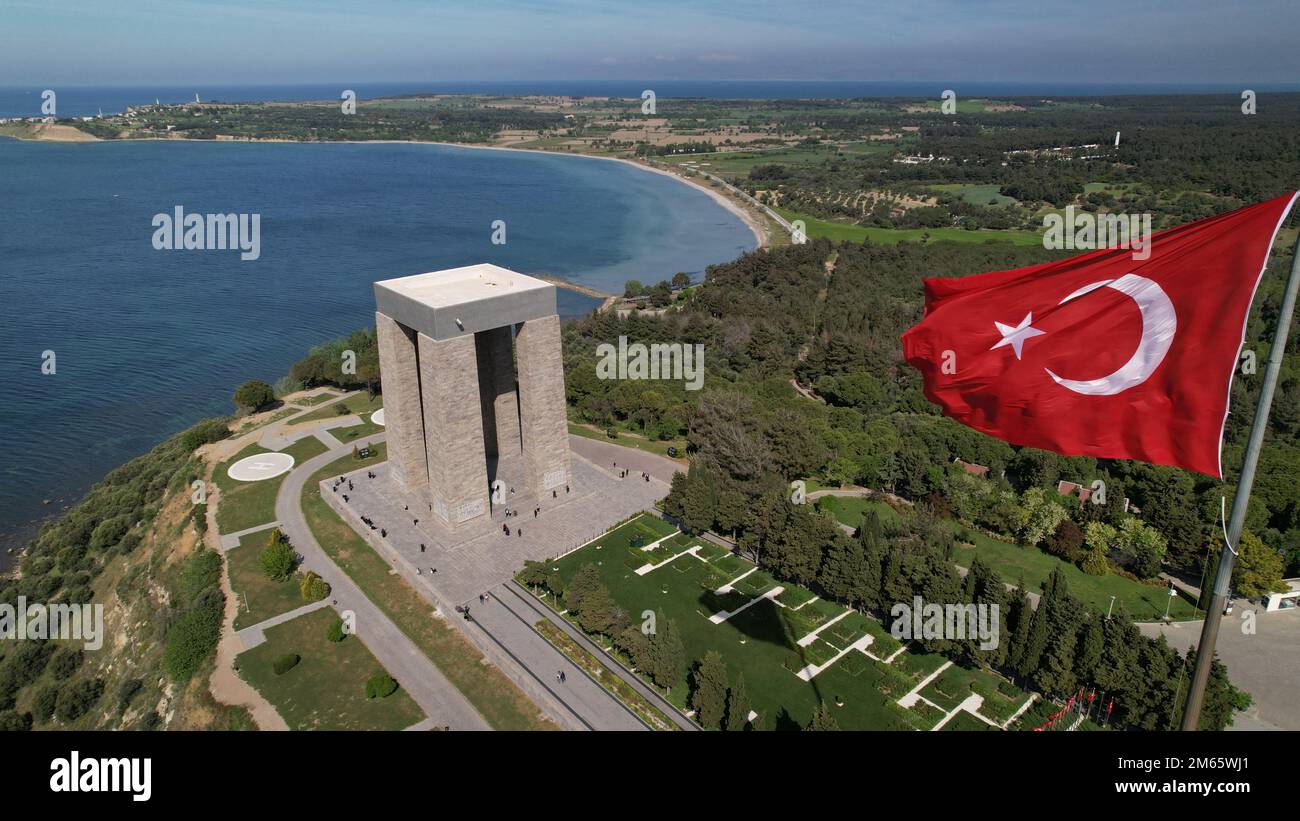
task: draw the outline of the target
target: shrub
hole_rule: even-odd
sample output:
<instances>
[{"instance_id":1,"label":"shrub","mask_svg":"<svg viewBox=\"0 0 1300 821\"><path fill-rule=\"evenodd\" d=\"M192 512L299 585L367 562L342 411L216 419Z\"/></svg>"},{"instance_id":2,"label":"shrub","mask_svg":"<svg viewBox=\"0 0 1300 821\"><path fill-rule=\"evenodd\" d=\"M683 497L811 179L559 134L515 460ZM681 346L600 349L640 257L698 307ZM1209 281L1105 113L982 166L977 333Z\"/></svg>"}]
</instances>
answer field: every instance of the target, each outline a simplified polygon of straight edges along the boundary
<instances>
[{"instance_id":1,"label":"shrub","mask_svg":"<svg viewBox=\"0 0 1300 821\"><path fill-rule=\"evenodd\" d=\"M341 618L332 623L327 633L327 639L332 642L341 642L347 635L344 630L344 623Z\"/></svg>"},{"instance_id":2,"label":"shrub","mask_svg":"<svg viewBox=\"0 0 1300 821\"><path fill-rule=\"evenodd\" d=\"M56 716L62 721L69 722L76 720L86 714L102 696L104 689L104 682L96 678L77 682L64 688L58 693L55 711Z\"/></svg>"},{"instance_id":3,"label":"shrub","mask_svg":"<svg viewBox=\"0 0 1300 821\"><path fill-rule=\"evenodd\" d=\"M287 654L276 659L273 663L273 670L276 675L282 675L297 666L301 659L299 655L295 654Z\"/></svg>"},{"instance_id":4,"label":"shrub","mask_svg":"<svg viewBox=\"0 0 1300 821\"><path fill-rule=\"evenodd\" d=\"M269 578L276 581L282 581L287 578L293 570L295 562L294 552L279 530L274 528L267 545L259 555L258 564L262 572Z\"/></svg>"},{"instance_id":5,"label":"shrub","mask_svg":"<svg viewBox=\"0 0 1300 821\"><path fill-rule=\"evenodd\" d=\"M1107 574L1109 567L1105 551L1099 545L1089 552L1082 564L1081 568L1084 572L1094 576L1103 576Z\"/></svg>"},{"instance_id":6,"label":"shrub","mask_svg":"<svg viewBox=\"0 0 1300 821\"><path fill-rule=\"evenodd\" d=\"M274 392L277 398L303 390L303 384L290 376L286 375L277 380L274 386Z\"/></svg>"},{"instance_id":7,"label":"shrub","mask_svg":"<svg viewBox=\"0 0 1300 821\"><path fill-rule=\"evenodd\" d=\"M381 699L387 697L397 690L398 684L392 677L382 671L372 676L368 681L365 687L365 694L367 699Z\"/></svg>"},{"instance_id":8,"label":"shrub","mask_svg":"<svg viewBox=\"0 0 1300 821\"><path fill-rule=\"evenodd\" d=\"M207 507L206 503L193 505L191 516L192 521L201 536L204 534L207 528L207 518L206 520Z\"/></svg>"},{"instance_id":9,"label":"shrub","mask_svg":"<svg viewBox=\"0 0 1300 821\"><path fill-rule=\"evenodd\" d=\"M143 681L139 679L129 679L122 682L119 687L118 694L118 699L119 711L124 713L138 692L143 688Z\"/></svg>"},{"instance_id":10,"label":"shrub","mask_svg":"<svg viewBox=\"0 0 1300 821\"><path fill-rule=\"evenodd\" d=\"M230 435L229 427L226 421L221 419L210 419L199 423L185 431L180 436L181 445L187 453L193 451L202 445L218 441Z\"/></svg>"},{"instance_id":11,"label":"shrub","mask_svg":"<svg viewBox=\"0 0 1300 821\"><path fill-rule=\"evenodd\" d=\"M202 548L187 559L182 570L179 595L180 603L187 608L195 608L206 598L209 591L218 590L222 564L222 556L214 550Z\"/></svg>"},{"instance_id":12,"label":"shrub","mask_svg":"<svg viewBox=\"0 0 1300 821\"><path fill-rule=\"evenodd\" d=\"M58 700L59 689L58 685L46 685L36 692L31 704L31 708L34 718L41 722L47 722L52 718Z\"/></svg>"},{"instance_id":13,"label":"shrub","mask_svg":"<svg viewBox=\"0 0 1300 821\"><path fill-rule=\"evenodd\" d=\"M81 650L69 647L64 647L55 651L49 662L48 670L55 679L63 680L72 676L82 663L84 655Z\"/></svg>"},{"instance_id":14,"label":"shrub","mask_svg":"<svg viewBox=\"0 0 1300 821\"><path fill-rule=\"evenodd\" d=\"M299 589L302 599L307 602L313 602L323 600L330 592L330 586L318 575L314 572L308 572L301 580Z\"/></svg>"},{"instance_id":15,"label":"shrub","mask_svg":"<svg viewBox=\"0 0 1300 821\"><path fill-rule=\"evenodd\" d=\"M220 606L205 606L185 613L173 624L166 637L164 650L163 667L168 677L177 682L184 682L193 676L203 662L215 651L220 635L222 612Z\"/></svg>"},{"instance_id":16,"label":"shrub","mask_svg":"<svg viewBox=\"0 0 1300 821\"><path fill-rule=\"evenodd\" d=\"M268 384L259 380L250 380L239 386L234 395L234 402L241 412L253 412L275 401L275 394L273 388Z\"/></svg>"},{"instance_id":17,"label":"shrub","mask_svg":"<svg viewBox=\"0 0 1300 821\"><path fill-rule=\"evenodd\" d=\"M11 710L0 712L0 732L6 732L27 731L31 730L32 724L32 715L28 713L21 715Z\"/></svg>"},{"instance_id":18,"label":"shrub","mask_svg":"<svg viewBox=\"0 0 1300 821\"><path fill-rule=\"evenodd\" d=\"M49 660L55 652L56 646L46 641L25 641L17 643L19 647L13 651L12 658L8 662L8 669L12 670L14 682L18 685L13 688L14 692L19 688L36 680L45 669Z\"/></svg>"}]
</instances>

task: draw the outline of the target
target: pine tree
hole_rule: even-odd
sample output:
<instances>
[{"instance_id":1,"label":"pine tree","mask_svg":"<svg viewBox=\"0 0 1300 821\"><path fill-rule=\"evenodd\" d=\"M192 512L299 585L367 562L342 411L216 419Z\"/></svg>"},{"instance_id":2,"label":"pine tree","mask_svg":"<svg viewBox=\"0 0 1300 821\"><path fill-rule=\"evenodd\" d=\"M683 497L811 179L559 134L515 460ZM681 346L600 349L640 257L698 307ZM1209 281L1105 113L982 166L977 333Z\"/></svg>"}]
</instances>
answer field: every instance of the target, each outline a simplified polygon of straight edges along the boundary
<instances>
[{"instance_id":1,"label":"pine tree","mask_svg":"<svg viewBox=\"0 0 1300 821\"><path fill-rule=\"evenodd\" d=\"M730 731L740 731L745 729L749 722L748 715L751 710L751 705L747 693L743 672L738 675L736 683L728 692L726 729Z\"/></svg>"},{"instance_id":2,"label":"pine tree","mask_svg":"<svg viewBox=\"0 0 1300 821\"><path fill-rule=\"evenodd\" d=\"M1085 683L1095 681L1096 673L1104 651L1104 643L1105 639L1100 616L1095 614L1090 616L1082 628L1079 639L1077 652L1075 658L1075 669L1078 676Z\"/></svg>"},{"instance_id":3,"label":"pine tree","mask_svg":"<svg viewBox=\"0 0 1300 821\"><path fill-rule=\"evenodd\" d=\"M1005 662L1018 673L1027 647L1029 634L1034 612L1034 609L1024 590L1024 580L1022 576L1012 594L1012 611L1008 625L1010 637L1005 656Z\"/></svg>"},{"instance_id":4,"label":"pine tree","mask_svg":"<svg viewBox=\"0 0 1300 821\"><path fill-rule=\"evenodd\" d=\"M695 718L704 729L720 729L725 713L727 690L727 670L720 654L716 651L708 651L696 670L694 677L694 689L691 695L691 703L696 713Z\"/></svg>"},{"instance_id":5,"label":"pine tree","mask_svg":"<svg viewBox=\"0 0 1300 821\"><path fill-rule=\"evenodd\" d=\"M656 623L659 627L651 640L650 645L648 672L655 684L668 691L680 682L685 675L686 660L684 647L674 621L658 617Z\"/></svg>"},{"instance_id":6,"label":"pine tree","mask_svg":"<svg viewBox=\"0 0 1300 821\"><path fill-rule=\"evenodd\" d=\"M602 586L599 571L595 564L587 563L582 566L574 576L564 594L565 606L576 613L580 613L584 607L583 603L586 597Z\"/></svg>"},{"instance_id":7,"label":"pine tree","mask_svg":"<svg viewBox=\"0 0 1300 821\"><path fill-rule=\"evenodd\" d=\"M1050 621L1048 615L1048 603L1057 596L1057 583L1060 577L1058 567L1052 573L1045 585L1036 610L1034 610L1024 648L1015 671L1024 678L1035 678L1051 637Z\"/></svg>"},{"instance_id":8,"label":"pine tree","mask_svg":"<svg viewBox=\"0 0 1300 821\"><path fill-rule=\"evenodd\" d=\"M693 463L685 483L684 496L682 503L682 523L687 530L693 533L702 533L713 526L718 501L715 483L711 474L703 468L699 468Z\"/></svg>"},{"instance_id":9,"label":"pine tree","mask_svg":"<svg viewBox=\"0 0 1300 821\"><path fill-rule=\"evenodd\" d=\"M861 576L855 583L860 601L869 609L880 611L883 602L882 589L887 549L886 541L882 534L882 527L876 511L872 510L867 513L858 532L858 540L862 547L862 569Z\"/></svg>"},{"instance_id":10,"label":"pine tree","mask_svg":"<svg viewBox=\"0 0 1300 821\"><path fill-rule=\"evenodd\" d=\"M836 720L825 703L826 702L822 702L814 713L812 718L806 728L809 731L838 731L840 728Z\"/></svg>"}]
</instances>

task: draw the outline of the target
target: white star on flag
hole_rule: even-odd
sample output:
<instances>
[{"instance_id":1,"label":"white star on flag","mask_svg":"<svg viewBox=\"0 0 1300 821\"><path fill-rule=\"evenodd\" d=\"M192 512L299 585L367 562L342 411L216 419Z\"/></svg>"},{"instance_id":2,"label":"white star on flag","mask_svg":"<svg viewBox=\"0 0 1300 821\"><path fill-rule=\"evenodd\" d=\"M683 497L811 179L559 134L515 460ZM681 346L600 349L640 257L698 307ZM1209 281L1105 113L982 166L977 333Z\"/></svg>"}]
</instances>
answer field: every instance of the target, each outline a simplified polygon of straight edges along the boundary
<instances>
[{"instance_id":1,"label":"white star on flag","mask_svg":"<svg viewBox=\"0 0 1300 821\"><path fill-rule=\"evenodd\" d=\"M1002 335L1001 339L992 346L991 350L1007 345L1011 345L1017 359L1021 359L1023 343L1028 339L1046 333L1031 326L1032 320L1032 311L1024 317L1018 326L1013 327L1000 322L994 322L997 329Z\"/></svg>"}]
</instances>

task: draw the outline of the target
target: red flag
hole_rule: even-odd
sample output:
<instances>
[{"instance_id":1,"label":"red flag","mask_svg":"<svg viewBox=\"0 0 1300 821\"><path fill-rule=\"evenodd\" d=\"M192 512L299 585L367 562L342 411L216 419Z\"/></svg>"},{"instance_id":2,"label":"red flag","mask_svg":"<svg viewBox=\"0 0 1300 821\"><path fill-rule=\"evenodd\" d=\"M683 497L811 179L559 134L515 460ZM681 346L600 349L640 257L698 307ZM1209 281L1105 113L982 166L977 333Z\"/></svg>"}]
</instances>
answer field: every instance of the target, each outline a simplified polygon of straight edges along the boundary
<instances>
[{"instance_id":1,"label":"red flag","mask_svg":"<svg viewBox=\"0 0 1300 821\"><path fill-rule=\"evenodd\" d=\"M1220 447L1232 377L1236 369L1251 303L1273 242L1297 195L1293 194L1159 232L1149 238L1149 257L1141 260L1128 249L1105 249L1050 263L953 279L926 279L925 318L902 336L904 358L924 375L925 395L958 422L1009 442L1070 455L1136 459L1221 476Z\"/></svg>"}]
</instances>

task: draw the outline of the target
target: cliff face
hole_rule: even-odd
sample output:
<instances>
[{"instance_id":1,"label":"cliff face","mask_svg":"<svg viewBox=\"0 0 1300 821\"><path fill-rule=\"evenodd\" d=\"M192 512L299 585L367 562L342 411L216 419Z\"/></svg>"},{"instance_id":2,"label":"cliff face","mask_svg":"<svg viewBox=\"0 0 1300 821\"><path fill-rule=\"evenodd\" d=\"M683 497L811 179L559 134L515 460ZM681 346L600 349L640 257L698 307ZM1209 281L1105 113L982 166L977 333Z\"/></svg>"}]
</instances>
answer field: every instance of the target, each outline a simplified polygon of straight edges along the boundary
<instances>
[{"instance_id":1,"label":"cliff face","mask_svg":"<svg viewBox=\"0 0 1300 821\"><path fill-rule=\"evenodd\" d=\"M5 606L28 614L30 624L39 622L40 608L73 605L90 616L75 637L68 629L56 637L28 625L24 635L0 640L0 727L11 729L232 729L253 727L247 710L220 705L211 697L208 686L225 607L222 555L205 546L206 498L194 485L207 471L195 448L226 433L226 423L204 423L178 435L110 473L62 518L46 525L25 552L12 577L0 581L0 628Z\"/></svg>"}]
</instances>

